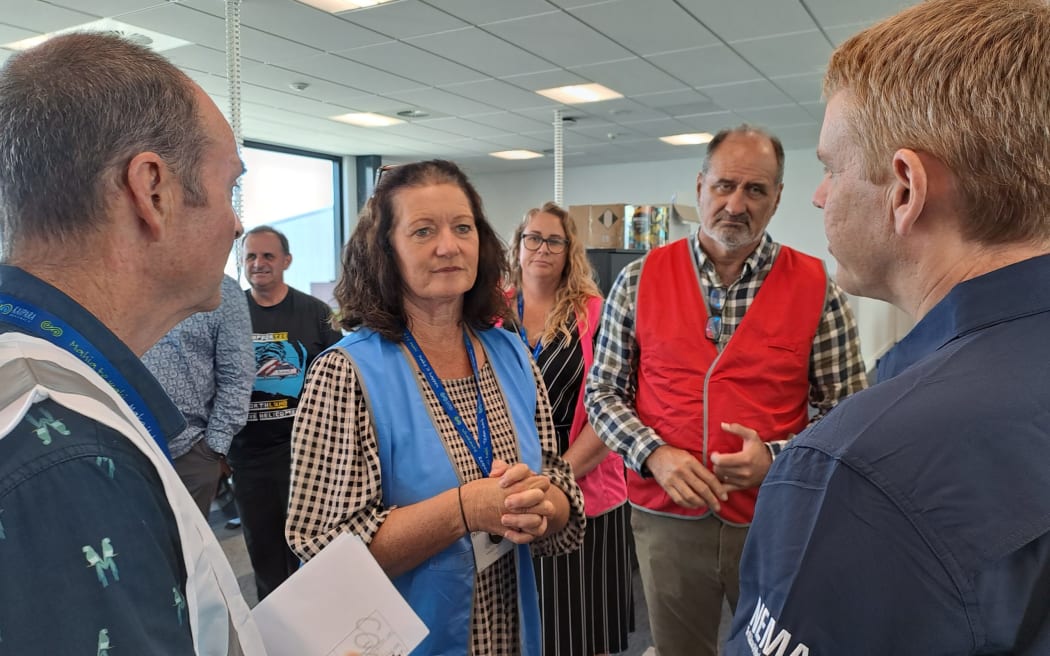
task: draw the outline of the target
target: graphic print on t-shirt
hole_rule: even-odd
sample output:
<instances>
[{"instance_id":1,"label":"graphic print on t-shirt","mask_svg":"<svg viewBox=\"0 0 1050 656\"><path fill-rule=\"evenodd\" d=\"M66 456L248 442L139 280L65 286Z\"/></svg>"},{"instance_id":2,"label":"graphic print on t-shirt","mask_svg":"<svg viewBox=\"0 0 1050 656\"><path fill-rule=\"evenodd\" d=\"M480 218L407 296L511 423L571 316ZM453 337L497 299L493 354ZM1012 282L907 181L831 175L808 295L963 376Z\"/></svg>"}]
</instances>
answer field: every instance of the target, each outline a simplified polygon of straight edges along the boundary
<instances>
[{"instance_id":1,"label":"graphic print on t-shirt","mask_svg":"<svg viewBox=\"0 0 1050 656\"><path fill-rule=\"evenodd\" d=\"M273 333L254 333L252 337L255 350L256 370L253 399L251 409L254 420L275 419L294 415L294 410L288 408L288 398L295 399L300 393L305 379L307 356L307 349L302 343L289 341L287 331ZM269 394L274 399L266 399Z\"/></svg>"}]
</instances>

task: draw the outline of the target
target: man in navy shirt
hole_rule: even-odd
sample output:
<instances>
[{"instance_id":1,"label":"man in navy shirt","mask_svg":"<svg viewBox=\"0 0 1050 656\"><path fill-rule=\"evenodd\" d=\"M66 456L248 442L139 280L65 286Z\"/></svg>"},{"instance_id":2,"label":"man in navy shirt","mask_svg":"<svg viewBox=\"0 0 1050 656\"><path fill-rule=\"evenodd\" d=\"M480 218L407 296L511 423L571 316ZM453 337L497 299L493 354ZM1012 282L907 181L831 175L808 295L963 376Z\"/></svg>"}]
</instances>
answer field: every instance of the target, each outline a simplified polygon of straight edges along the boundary
<instances>
[{"instance_id":1,"label":"man in navy shirt","mask_svg":"<svg viewBox=\"0 0 1050 656\"><path fill-rule=\"evenodd\" d=\"M229 124L201 88L159 55L112 35L83 33L57 37L9 59L0 73L0 416L0 650L5 654L266 654L223 552L168 460L166 443L186 426L182 416L138 358L185 316L218 306L224 262L241 226L231 206L231 193L244 169Z\"/></svg>"},{"instance_id":2,"label":"man in navy shirt","mask_svg":"<svg viewBox=\"0 0 1050 656\"><path fill-rule=\"evenodd\" d=\"M844 42L833 54L824 83L828 102L817 154L827 171L812 200L822 210L831 252L839 264L838 280L846 291L886 300L912 314L917 325L880 363L877 385L843 402L817 425L798 436L776 460L765 479L741 565L741 594L727 655L1050 655L1050 254L1050 5L1044 0L932 0L910 8Z\"/></svg>"}]
</instances>

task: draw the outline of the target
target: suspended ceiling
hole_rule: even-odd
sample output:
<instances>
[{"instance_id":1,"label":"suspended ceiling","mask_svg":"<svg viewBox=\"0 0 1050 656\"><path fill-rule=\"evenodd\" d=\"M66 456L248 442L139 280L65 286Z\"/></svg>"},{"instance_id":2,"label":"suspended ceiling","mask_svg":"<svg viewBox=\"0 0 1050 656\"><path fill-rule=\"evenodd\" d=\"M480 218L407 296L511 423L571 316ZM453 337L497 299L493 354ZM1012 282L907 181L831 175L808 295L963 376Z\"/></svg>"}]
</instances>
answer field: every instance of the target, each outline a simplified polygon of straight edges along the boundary
<instances>
[{"instance_id":1,"label":"suspended ceiling","mask_svg":"<svg viewBox=\"0 0 1050 656\"><path fill-rule=\"evenodd\" d=\"M494 171L552 167L554 109L575 120L564 125L566 165L664 160L695 156L698 147L675 147L659 141L657 137L687 132L710 132L745 121L762 125L777 133L788 148L814 149L823 112L820 90L824 66L835 45L863 27L913 2L906 0L444 0L405 0L334 16L292 0L242 0L243 132L249 139L343 155L379 155L394 160L442 157ZM183 39L191 44L164 52L226 108L225 6L222 0L0 0L0 44L104 18ZM624 94L622 99L570 106L561 105L535 93L540 88L597 82ZM428 114L387 128L359 128L331 121L328 117L352 111L392 115L412 108ZM487 153L509 149L548 151L548 157L520 162L497 161ZM0 62L12 53L0 48Z\"/></svg>"}]
</instances>

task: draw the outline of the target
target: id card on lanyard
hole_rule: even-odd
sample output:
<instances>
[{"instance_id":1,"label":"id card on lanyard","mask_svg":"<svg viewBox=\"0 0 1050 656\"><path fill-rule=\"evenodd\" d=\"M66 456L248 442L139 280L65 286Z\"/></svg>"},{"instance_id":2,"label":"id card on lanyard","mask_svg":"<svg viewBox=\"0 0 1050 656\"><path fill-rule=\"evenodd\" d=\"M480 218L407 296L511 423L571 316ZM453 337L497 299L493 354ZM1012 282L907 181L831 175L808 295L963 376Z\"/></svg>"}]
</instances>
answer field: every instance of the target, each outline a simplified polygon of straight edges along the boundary
<instances>
[{"instance_id":1,"label":"id card on lanyard","mask_svg":"<svg viewBox=\"0 0 1050 656\"><path fill-rule=\"evenodd\" d=\"M467 331L464 327L463 340L471 364L477 392L476 411L477 437L473 435L451 400L450 396L420 347L408 329L404 331L403 340L446 415L451 421L484 476L488 476L491 471L494 458L491 432L481 390L480 374L474 349ZM491 542L489 534L482 532L472 532L471 536L477 572L483 571L512 549L513 545L509 540L503 539L496 543Z\"/></svg>"},{"instance_id":2,"label":"id card on lanyard","mask_svg":"<svg viewBox=\"0 0 1050 656\"><path fill-rule=\"evenodd\" d=\"M0 322L5 323L31 335L45 340L79 358L94 371L120 395L143 424L170 462L171 459L165 436L161 432L159 423L138 391L104 355L101 351L70 325L58 317L23 300L0 293Z\"/></svg>"}]
</instances>

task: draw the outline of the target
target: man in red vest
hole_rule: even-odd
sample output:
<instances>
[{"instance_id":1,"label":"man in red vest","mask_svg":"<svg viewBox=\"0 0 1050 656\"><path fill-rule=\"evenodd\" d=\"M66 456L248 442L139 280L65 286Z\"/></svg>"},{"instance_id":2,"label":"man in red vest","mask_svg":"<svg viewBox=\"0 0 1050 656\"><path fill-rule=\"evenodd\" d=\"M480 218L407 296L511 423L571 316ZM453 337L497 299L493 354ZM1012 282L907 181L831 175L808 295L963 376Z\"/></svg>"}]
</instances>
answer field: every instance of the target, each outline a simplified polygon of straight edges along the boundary
<instances>
[{"instance_id":1,"label":"man in red vest","mask_svg":"<svg viewBox=\"0 0 1050 656\"><path fill-rule=\"evenodd\" d=\"M656 249L624 269L615 281L605 308L587 394L591 422L601 438L627 461L632 524L653 637L659 656L715 654L724 596L734 611L739 593L738 564L760 484L784 442L831 410L842 399L867 385L853 318L841 289L827 276L822 261L774 242L765 231L778 205L783 184L784 150L778 138L749 125L720 132L709 144L697 185L701 224L696 236Z\"/></svg>"}]
</instances>

